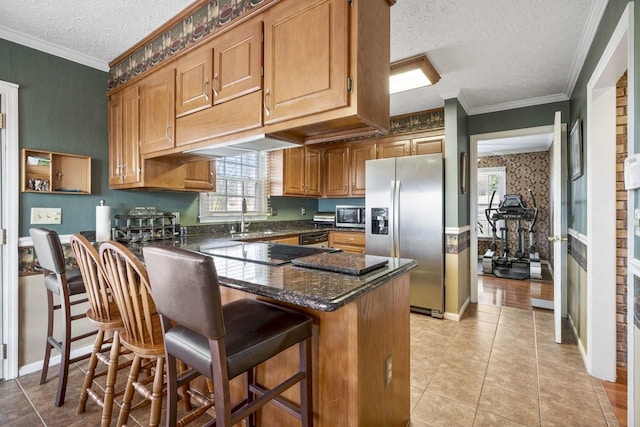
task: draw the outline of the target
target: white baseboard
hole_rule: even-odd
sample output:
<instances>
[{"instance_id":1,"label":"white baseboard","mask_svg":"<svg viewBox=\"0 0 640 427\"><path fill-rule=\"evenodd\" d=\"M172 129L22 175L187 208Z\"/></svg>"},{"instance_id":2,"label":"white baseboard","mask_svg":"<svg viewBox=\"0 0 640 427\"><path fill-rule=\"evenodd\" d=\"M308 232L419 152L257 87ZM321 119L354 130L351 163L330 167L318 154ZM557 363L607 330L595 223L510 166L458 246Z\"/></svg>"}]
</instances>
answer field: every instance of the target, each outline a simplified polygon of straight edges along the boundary
<instances>
[{"instance_id":1,"label":"white baseboard","mask_svg":"<svg viewBox=\"0 0 640 427\"><path fill-rule=\"evenodd\" d=\"M576 337L578 348L582 357L585 368L587 367L587 361L588 363L587 355L586 351L581 340L580 341L579 335L572 318L571 314L568 314L568 319L575 337Z\"/></svg>"},{"instance_id":2,"label":"white baseboard","mask_svg":"<svg viewBox=\"0 0 640 427\"><path fill-rule=\"evenodd\" d=\"M552 300L547 300L535 298L531 298L531 303L532 307L540 308L544 309L553 310L554 308L554 301Z\"/></svg>"},{"instance_id":3,"label":"white baseboard","mask_svg":"<svg viewBox=\"0 0 640 427\"><path fill-rule=\"evenodd\" d=\"M444 314L444 318L449 320L460 321L464 314L470 302L471 301L468 297L458 313L454 313L446 312Z\"/></svg>"},{"instance_id":4,"label":"white baseboard","mask_svg":"<svg viewBox=\"0 0 640 427\"><path fill-rule=\"evenodd\" d=\"M43 361L41 360L36 362L35 362L19 367L18 375L22 376L36 372L40 371L43 366ZM70 357L74 358L91 352L93 348L93 344L80 348L72 350ZM62 355L58 354L50 358L50 366L49 371L55 365L60 363Z\"/></svg>"}]
</instances>

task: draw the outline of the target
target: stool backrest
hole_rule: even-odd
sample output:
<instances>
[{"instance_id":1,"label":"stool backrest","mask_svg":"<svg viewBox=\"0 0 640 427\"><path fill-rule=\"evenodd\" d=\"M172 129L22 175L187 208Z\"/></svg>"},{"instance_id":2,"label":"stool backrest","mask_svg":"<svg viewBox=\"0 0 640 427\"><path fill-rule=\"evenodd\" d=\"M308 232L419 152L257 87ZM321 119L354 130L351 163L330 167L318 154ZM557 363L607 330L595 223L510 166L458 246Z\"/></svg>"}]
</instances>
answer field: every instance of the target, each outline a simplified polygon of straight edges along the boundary
<instances>
[{"instance_id":1,"label":"stool backrest","mask_svg":"<svg viewBox=\"0 0 640 427\"><path fill-rule=\"evenodd\" d=\"M106 242L101 244L99 253L102 266L114 300L122 318L127 340L140 346L147 345L163 345L163 341L158 342L154 329L160 327L160 319L153 301L146 268L128 248L118 242Z\"/></svg>"},{"instance_id":2,"label":"stool backrest","mask_svg":"<svg viewBox=\"0 0 640 427\"><path fill-rule=\"evenodd\" d=\"M153 290L153 296L159 312L164 316L212 340L217 340L225 337L225 331L221 305L220 289L215 265L212 258L195 252L177 248L153 247L144 247L143 252Z\"/></svg>"},{"instance_id":3,"label":"stool backrest","mask_svg":"<svg viewBox=\"0 0 640 427\"><path fill-rule=\"evenodd\" d=\"M45 275L50 273L61 274L65 272L64 252L57 232L42 228L30 228L30 234L39 264L45 271Z\"/></svg>"},{"instance_id":4,"label":"stool backrest","mask_svg":"<svg viewBox=\"0 0 640 427\"><path fill-rule=\"evenodd\" d=\"M107 287L106 278L100 260L98 252L91 244L87 238L79 234L71 235L70 244L74 254L85 285L87 295L90 305L92 311L96 317L105 320L112 320L114 316L119 314L111 312L116 308L109 304L110 300L110 293Z\"/></svg>"}]
</instances>

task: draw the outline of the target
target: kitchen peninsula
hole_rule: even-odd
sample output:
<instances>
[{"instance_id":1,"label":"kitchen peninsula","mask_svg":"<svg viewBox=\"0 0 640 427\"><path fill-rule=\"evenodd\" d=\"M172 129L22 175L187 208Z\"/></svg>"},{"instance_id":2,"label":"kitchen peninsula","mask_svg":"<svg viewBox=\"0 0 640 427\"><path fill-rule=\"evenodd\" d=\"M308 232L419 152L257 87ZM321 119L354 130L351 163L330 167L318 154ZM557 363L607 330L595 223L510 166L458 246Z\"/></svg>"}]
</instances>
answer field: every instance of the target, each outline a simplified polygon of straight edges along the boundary
<instances>
[{"instance_id":1,"label":"kitchen peninsula","mask_svg":"<svg viewBox=\"0 0 640 427\"><path fill-rule=\"evenodd\" d=\"M314 318L313 366L314 426L406 426L410 417L409 317L409 271L417 265L414 260L389 258L383 266L360 276L307 268L286 263L277 266L214 256L224 303L241 298L255 298L266 299L310 314ZM286 378L297 364L297 348L293 347L261 366L258 371L258 379L268 385ZM299 421L282 410L266 405L259 415L258 424L266 426L299 426ZM198 251L211 246L211 242L192 242L182 242L181 247ZM356 259L361 260L367 255L337 253L331 255L344 260L348 265ZM299 401L298 387L294 386L284 396L293 401ZM240 399L241 378L236 378L236 387L234 399ZM222 246L226 243L218 240L213 244ZM237 245L243 243L227 241Z\"/></svg>"}]
</instances>

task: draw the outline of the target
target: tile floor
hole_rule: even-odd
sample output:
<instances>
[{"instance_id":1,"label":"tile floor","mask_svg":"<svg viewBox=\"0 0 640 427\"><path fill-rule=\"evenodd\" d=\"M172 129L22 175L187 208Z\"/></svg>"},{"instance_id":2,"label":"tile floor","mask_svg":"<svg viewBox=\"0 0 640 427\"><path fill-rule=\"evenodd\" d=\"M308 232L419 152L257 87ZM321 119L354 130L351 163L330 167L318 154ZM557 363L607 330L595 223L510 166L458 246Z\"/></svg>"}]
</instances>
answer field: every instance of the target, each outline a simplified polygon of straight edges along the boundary
<instances>
[{"instance_id":1,"label":"tile floor","mask_svg":"<svg viewBox=\"0 0 640 427\"><path fill-rule=\"evenodd\" d=\"M432 426L572 426L596 426L619 425L601 383L587 375L575 342L558 345L553 342L553 313L542 310L529 310L480 304L471 306L465 318L458 322L411 314L411 425L415 427ZM0 384L0 425L15 426L45 425L50 426L99 425L100 409L89 401L85 415L75 415L83 373L77 365L70 374L66 404L59 409L53 406L56 383L55 377L43 386L38 385L39 372ZM129 425L144 425L147 418L148 406L132 413Z\"/></svg>"}]
</instances>

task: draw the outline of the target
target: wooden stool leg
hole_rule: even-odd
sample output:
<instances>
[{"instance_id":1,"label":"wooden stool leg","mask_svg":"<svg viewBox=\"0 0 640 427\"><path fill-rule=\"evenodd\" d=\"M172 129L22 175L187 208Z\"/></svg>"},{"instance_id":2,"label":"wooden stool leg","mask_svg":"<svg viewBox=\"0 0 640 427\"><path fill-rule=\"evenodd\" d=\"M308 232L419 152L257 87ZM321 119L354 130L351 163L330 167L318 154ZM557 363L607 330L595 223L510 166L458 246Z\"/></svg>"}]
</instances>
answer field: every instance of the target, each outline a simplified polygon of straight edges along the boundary
<instances>
[{"instance_id":1,"label":"wooden stool leg","mask_svg":"<svg viewBox=\"0 0 640 427\"><path fill-rule=\"evenodd\" d=\"M156 360L156 368L151 397L151 402L149 426L152 427L157 427L160 421L162 406L164 379L164 357L158 357Z\"/></svg>"},{"instance_id":2,"label":"wooden stool leg","mask_svg":"<svg viewBox=\"0 0 640 427\"><path fill-rule=\"evenodd\" d=\"M50 361L51 351L52 346L49 342L49 338L53 336L54 320L54 310L53 295L51 291L47 290L47 304L48 308L47 317L47 334L45 352L43 360L43 365L41 373L40 381L40 385L45 384L47 375Z\"/></svg>"},{"instance_id":3,"label":"wooden stool leg","mask_svg":"<svg viewBox=\"0 0 640 427\"><path fill-rule=\"evenodd\" d=\"M125 425L128 419L134 392L134 383L138 378L141 362L141 358L136 355L131 366L123 398L123 403L119 415L117 425L120 426Z\"/></svg>"},{"instance_id":4,"label":"wooden stool leg","mask_svg":"<svg viewBox=\"0 0 640 427\"><path fill-rule=\"evenodd\" d=\"M77 414L81 414L85 412L87 399L88 401L88 390L91 386L95 375L95 371L98 361L97 355L100 351L104 340L104 330L99 330L94 341L93 349L91 354L87 371L82 387L79 405L78 404Z\"/></svg>"},{"instance_id":5,"label":"wooden stool leg","mask_svg":"<svg viewBox=\"0 0 640 427\"><path fill-rule=\"evenodd\" d=\"M101 427L106 427L110 426L114 395L114 390L119 364L119 358L121 346L119 332L117 329L113 334L112 344L110 354L106 382L104 400L101 423Z\"/></svg>"}]
</instances>

